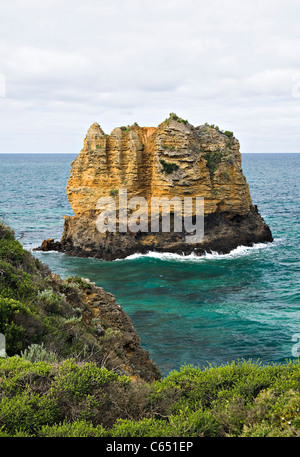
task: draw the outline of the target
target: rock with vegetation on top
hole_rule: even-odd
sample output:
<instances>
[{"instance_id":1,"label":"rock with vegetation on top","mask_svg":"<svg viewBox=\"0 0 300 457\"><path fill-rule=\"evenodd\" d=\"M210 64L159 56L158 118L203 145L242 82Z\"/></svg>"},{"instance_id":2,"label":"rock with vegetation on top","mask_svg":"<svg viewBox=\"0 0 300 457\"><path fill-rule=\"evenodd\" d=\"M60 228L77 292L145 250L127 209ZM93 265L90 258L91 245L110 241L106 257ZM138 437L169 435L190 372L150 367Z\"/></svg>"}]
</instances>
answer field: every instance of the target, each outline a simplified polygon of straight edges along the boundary
<instances>
[{"instance_id":1,"label":"rock with vegetation on top","mask_svg":"<svg viewBox=\"0 0 300 457\"><path fill-rule=\"evenodd\" d=\"M249 246L259 242L271 242L273 238L269 228L252 202L248 185L242 171L241 164L240 144L231 131L222 131L216 126L207 124L196 127L172 113L169 118L156 127L139 127L136 123L132 126L116 128L108 135L104 133L99 124L95 123L88 129L83 148L73 163L67 186L67 194L75 216L65 216L64 230L60 242L45 242L41 250L58 249L71 255L89 256L111 260L125 257L131 254L152 251L202 255L209 252L227 253L241 245ZM150 219L148 232L102 233L97 230L96 221L100 211L96 206L100 197L113 197L118 210L119 190L126 188L128 199L138 196L146 199L150 206L151 197L166 197L170 199L174 197L204 197L204 239L200 242L192 244L186 242L186 231L165 233L151 231Z\"/></svg>"}]
</instances>

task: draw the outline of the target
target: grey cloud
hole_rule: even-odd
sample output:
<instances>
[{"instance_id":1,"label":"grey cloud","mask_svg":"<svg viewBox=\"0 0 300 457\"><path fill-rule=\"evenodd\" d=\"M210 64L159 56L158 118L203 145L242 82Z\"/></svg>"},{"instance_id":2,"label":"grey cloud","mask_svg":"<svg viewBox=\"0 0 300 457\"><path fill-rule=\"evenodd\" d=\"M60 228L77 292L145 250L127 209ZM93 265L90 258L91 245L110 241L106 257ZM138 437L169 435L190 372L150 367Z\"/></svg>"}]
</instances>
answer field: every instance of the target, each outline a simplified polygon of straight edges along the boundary
<instances>
[{"instance_id":1,"label":"grey cloud","mask_svg":"<svg viewBox=\"0 0 300 457\"><path fill-rule=\"evenodd\" d=\"M196 124L208 121L235 132L241 141L242 149L247 152L298 151L299 135L294 130L300 119L300 99L294 96L293 88L300 72L298 57L300 38L298 23L300 8L299 2L292 0L201 1L197 0L155 0L105 1L34 0L12 0L0 6L0 72L5 78L7 89L5 98L0 98L0 111L3 117L0 129L0 151L55 151L78 152L87 129L92 122L98 121L107 133L117 125L129 124L135 121L142 125L158 125L172 110ZM21 127L22 135L12 138L16 123ZM269 133L276 131L276 138Z\"/></svg>"}]
</instances>

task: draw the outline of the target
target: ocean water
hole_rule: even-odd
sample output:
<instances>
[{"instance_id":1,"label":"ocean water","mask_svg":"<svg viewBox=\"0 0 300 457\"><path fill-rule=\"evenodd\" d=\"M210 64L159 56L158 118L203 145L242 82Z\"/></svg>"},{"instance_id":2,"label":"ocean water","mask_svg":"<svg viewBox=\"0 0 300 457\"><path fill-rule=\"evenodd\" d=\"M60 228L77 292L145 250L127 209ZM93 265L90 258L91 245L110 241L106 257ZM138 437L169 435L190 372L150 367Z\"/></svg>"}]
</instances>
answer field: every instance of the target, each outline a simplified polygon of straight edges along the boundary
<instances>
[{"instance_id":1,"label":"ocean water","mask_svg":"<svg viewBox=\"0 0 300 457\"><path fill-rule=\"evenodd\" d=\"M228 255L210 254L202 258L152 253L145 255L134 255L124 260L109 262L93 259L72 258L60 253L33 252L35 256L50 266L52 270L64 277L75 275L87 277L116 296L118 302L130 316L144 347L165 375L185 364L205 366L209 363L215 365L242 359L259 360L263 363L284 363L295 356L293 336L300 333L300 263L300 197L299 192L300 154L244 154L243 159L243 170L249 184L253 202L271 228L275 241L270 244L259 244L251 248L240 247ZM15 230L17 237L28 250L39 245L44 238L60 238L63 225L63 214L74 214L66 198L65 189L71 162L76 155L64 154L0 154L0 213Z\"/></svg>"}]
</instances>

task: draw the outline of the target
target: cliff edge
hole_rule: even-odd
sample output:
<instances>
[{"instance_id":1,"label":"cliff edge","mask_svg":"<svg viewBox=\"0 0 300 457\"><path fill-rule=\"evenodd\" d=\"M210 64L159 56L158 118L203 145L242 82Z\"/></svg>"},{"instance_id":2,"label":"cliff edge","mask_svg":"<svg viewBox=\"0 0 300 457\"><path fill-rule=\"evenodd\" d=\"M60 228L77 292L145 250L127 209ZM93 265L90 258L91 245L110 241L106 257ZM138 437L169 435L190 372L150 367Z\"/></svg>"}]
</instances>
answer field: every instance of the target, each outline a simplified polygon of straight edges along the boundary
<instances>
[{"instance_id":1,"label":"cliff edge","mask_svg":"<svg viewBox=\"0 0 300 457\"><path fill-rule=\"evenodd\" d=\"M73 359L79 364L90 362L123 375L127 375L133 380L151 381L160 377L159 370L149 357L149 353L141 347L140 339L129 317L113 296L87 279L75 276L63 279L58 275L52 273L50 269L31 255L15 238L12 230L0 222L0 336L5 337L5 352L8 357L21 356L30 360L50 360L58 364L67 359Z\"/></svg>"},{"instance_id":2,"label":"cliff edge","mask_svg":"<svg viewBox=\"0 0 300 457\"><path fill-rule=\"evenodd\" d=\"M137 252L144 253L152 251L202 255L206 252L228 253L239 245L249 246L255 243L273 241L271 231L252 202L248 185L242 171L241 164L240 144L231 131L221 132L218 127L206 124L196 127L172 113L169 118L156 127L140 127L136 123L131 126L115 128L110 135L105 134L99 124L95 123L88 129L83 148L73 163L67 186L67 195L75 216L65 216L64 229L60 243L45 239L40 249L47 250L54 249L63 251L71 255L96 257L111 260L122 258ZM199 243L185 243L186 231L176 232L172 229L168 232L151 232L150 219L148 232L130 232L100 233L95 224L100 213L97 202L102 197L111 197L115 200L117 210L120 189L126 189L128 199L135 197L143 197L150 203L151 198L204 197L204 238Z\"/></svg>"}]
</instances>

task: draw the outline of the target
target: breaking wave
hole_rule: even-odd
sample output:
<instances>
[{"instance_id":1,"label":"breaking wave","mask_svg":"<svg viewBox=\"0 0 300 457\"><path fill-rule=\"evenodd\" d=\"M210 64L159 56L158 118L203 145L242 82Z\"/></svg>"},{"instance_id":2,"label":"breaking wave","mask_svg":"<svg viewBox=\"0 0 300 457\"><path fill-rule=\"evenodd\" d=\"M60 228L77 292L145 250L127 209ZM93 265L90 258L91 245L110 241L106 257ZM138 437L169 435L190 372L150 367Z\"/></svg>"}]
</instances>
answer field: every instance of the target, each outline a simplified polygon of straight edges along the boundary
<instances>
[{"instance_id":1,"label":"breaking wave","mask_svg":"<svg viewBox=\"0 0 300 457\"><path fill-rule=\"evenodd\" d=\"M134 260L142 258L149 258L158 259L164 261L185 261L202 262L208 260L227 259L229 260L235 258L241 257L255 253L259 252L265 249L269 249L275 247L282 239L277 239L272 243L258 243L251 246L239 246L227 254L220 254L216 252L208 252L201 256L197 256L197 255L193 253L188 255L173 253L164 252L164 253L159 252L151 251L145 254L136 253L126 257L125 259L117 259L117 261L126 260Z\"/></svg>"}]
</instances>

